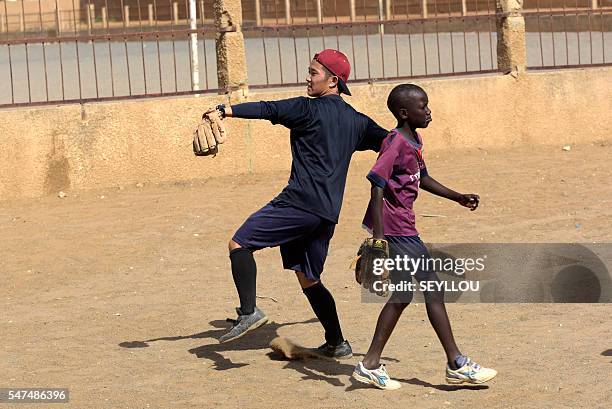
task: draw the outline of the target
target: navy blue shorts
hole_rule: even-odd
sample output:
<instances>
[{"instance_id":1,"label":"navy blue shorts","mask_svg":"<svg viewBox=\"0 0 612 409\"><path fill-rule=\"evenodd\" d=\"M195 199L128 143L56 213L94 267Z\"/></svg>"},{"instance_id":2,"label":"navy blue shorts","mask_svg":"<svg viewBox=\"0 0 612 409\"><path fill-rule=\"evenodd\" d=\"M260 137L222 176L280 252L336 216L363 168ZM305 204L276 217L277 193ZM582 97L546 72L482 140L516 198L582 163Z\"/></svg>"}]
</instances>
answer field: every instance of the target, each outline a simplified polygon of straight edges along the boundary
<instances>
[{"instance_id":1,"label":"navy blue shorts","mask_svg":"<svg viewBox=\"0 0 612 409\"><path fill-rule=\"evenodd\" d=\"M429 251L419 236L385 236L389 246L389 254L390 258L394 259L398 256L402 258L427 260L431 258ZM440 281L436 271L422 266L415 271L399 270L391 270L391 281L395 284L402 282L410 282L415 281L418 283L422 281ZM413 291L395 291L392 295L390 302L409 303L413 300ZM431 303L444 301L444 291L426 291L423 293L426 302ZM428 266L425 262L424 266Z\"/></svg>"},{"instance_id":2,"label":"navy blue shorts","mask_svg":"<svg viewBox=\"0 0 612 409\"><path fill-rule=\"evenodd\" d=\"M303 210L294 207L284 202L274 200L250 216L236 232L232 239L243 247L255 251L263 248L280 246L280 250L284 268L291 270L303 272L309 280L319 280L321 275L328 252L329 244L335 230L335 223Z\"/></svg>"}]
</instances>

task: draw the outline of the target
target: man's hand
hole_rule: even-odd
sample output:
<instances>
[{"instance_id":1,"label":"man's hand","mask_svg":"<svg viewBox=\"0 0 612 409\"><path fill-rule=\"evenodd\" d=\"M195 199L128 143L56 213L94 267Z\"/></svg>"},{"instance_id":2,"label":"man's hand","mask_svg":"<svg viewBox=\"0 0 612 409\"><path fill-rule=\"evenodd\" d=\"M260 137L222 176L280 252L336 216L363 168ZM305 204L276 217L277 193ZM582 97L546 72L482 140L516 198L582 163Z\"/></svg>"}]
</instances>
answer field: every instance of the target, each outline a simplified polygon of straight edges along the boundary
<instances>
[{"instance_id":1,"label":"man's hand","mask_svg":"<svg viewBox=\"0 0 612 409\"><path fill-rule=\"evenodd\" d=\"M472 211L476 210L479 204L479 196L476 194L461 194L457 202L461 205L468 208Z\"/></svg>"}]
</instances>

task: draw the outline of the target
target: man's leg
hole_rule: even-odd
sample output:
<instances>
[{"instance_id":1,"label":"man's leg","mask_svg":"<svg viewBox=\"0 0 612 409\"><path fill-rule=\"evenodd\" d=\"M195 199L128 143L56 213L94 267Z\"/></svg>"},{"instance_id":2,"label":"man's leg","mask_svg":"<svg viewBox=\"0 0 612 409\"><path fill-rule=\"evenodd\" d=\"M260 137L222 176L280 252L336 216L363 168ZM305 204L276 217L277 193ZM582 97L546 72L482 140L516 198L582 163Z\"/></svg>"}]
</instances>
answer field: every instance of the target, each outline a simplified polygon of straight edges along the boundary
<instances>
[{"instance_id":1,"label":"man's leg","mask_svg":"<svg viewBox=\"0 0 612 409\"><path fill-rule=\"evenodd\" d=\"M328 344L334 346L341 344L344 340L341 329L334 299L332 295L326 287L318 280L312 280L306 277L304 273L295 270L295 272L303 292L306 296L315 314L324 328L325 332L325 339Z\"/></svg>"},{"instance_id":2,"label":"man's leg","mask_svg":"<svg viewBox=\"0 0 612 409\"><path fill-rule=\"evenodd\" d=\"M240 309L243 314L252 314L256 304L256 277L257 269L252 250L244 248L234 241L230 240L229 245L232 275L240 300Z\"/></svg>"},{"instance_id":3,"label":"man's leg","mask_svg":"<svg viewBox=\"0 0 612 409\"><path fill-rule=\"evenodd\" d=\"M268 319L264 312L257 308L255 304L256 294L256 264L253 255L253 251L242 247L232 239L229 243L230 257L234 282L238 292L241 306L237 308L238 318L235 320L230 320L233 324L229 331L218 339L222 343L237 339L266 323Z\"/></svg>"}]
</instances>

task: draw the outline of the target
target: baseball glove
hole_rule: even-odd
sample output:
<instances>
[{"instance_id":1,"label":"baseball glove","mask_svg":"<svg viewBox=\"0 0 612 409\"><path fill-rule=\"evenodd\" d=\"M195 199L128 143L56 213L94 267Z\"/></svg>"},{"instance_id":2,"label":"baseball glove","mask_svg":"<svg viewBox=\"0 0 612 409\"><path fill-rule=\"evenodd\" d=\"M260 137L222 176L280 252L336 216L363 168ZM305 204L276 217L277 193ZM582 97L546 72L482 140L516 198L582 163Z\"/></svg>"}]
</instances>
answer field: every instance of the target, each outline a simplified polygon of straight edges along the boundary
<instances>
[{"instance_id":1,"label":"baseball glove","mask_svg":"<svg viewBox=\"0 0 612 409\"><path fill-rule=\"evenodd\" d=\"M227 136L227 132L217 109L211 108L204 114L200 123L194 133L193 148L195 156L203 156L216 155L218 152L218 145L224 143Z\"/></svg>"},{"instance_id":2,"label":"baseball glove","mask_svg":"<svg viewBox=\"0 0 612 409\"><path fill-rule=\"evenodd\" d=\"M378 281L382 284L390 282L390 272L384 266L384 260L389 257L388 241L381 239L367 238L361 245L357 254L357 258L355 264L355 279L361 286L370 292L383 297L388 295L388 292L380 289L387 288L377 284L378 292L374 288L374 283ZM378 259L382 259L379 265L375 267L374 262Z\"/></svg>"}]
</instances>

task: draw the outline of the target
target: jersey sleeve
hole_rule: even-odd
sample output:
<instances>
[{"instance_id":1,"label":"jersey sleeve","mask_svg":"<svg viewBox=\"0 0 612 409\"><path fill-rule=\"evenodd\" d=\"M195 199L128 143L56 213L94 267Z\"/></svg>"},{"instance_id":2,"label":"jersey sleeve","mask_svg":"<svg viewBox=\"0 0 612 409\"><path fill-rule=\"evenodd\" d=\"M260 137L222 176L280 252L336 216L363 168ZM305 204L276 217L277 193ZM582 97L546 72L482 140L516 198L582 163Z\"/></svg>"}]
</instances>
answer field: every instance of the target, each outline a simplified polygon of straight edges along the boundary
<instances>
[{"instance_id":1,"label":"jersey sleeve","mask_svg":"<svg viewBox=\"0 0 612 409\"><path fill-rule=\"evenodd\" d=\"M356 149L358 151L372 150L376 152L380 152L382 142L387 136L389 132L381 127L375 122L370 118L366 116L367 121L365 130L363 135Z\"/></svg>"},{"instance_id":2,"label":"jersey sleeve","mask_svg":"<svg viewBox=\"0 0 612 409\"><path fill-rule=\"evenodd\" d=\"M235 117L249 119L265 119L270 121L274 124L280 124L290 129L303 130L311 123L312 113L309 99L305 97L297 97L288 99L276 101L266 101L247 103L232 105L232 116Z\"/></svg>"},{"instance_id":3,"label":"jersey sleeve","mask_svg":"<svg viewBox=\"0 0 612 409\"><path fill-rule=\"evenodd\" d=\"M399 144L394 142L395 139L393 134L389 135L390 139L383 142L380 153L376 162L368 174L367 179L373 184L381 188L384 188L390 180L393 170L396 161L400 155L399 148Z\"/></svg>"}]
</instances>

